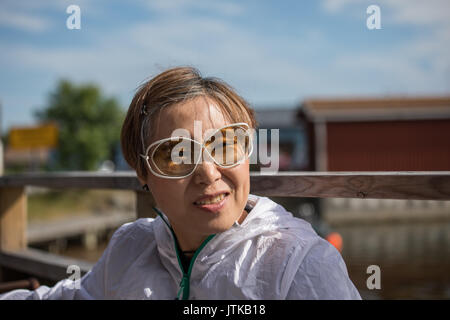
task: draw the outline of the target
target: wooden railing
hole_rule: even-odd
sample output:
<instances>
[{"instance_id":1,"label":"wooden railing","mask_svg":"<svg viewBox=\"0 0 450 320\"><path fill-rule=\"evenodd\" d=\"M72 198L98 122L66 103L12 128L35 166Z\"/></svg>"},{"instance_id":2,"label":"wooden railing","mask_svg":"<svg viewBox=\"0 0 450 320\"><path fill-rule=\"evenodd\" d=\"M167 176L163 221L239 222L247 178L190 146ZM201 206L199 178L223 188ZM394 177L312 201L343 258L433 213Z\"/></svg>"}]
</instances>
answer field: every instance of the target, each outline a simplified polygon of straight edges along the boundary
<instances>
[{"instance_id":1,"label":"wooden railing","mask_svg":"<svg viewBox=\"0 0 450 320\"><path fill-rule=\"evenodd\" d=\"M92 267L91 263L52 254L39 250L28 248L27 243L27 205L26 186L34 186L61 189L75 188L86 189L111 189L130 190L136 192L136 218L154 216L151 207L155 202L149 193L143 192L135 174L130 172L110 173L65 172L63 173L53 173L31 174L4 176L0 177L0 266L19 271L31 275L57 281L67 277L67 266L76 265L80 267L82 273L86 272ZM272 197L308 197L331 198L398 199L450 200L450 171L442 172L281 172L274 175L265 175L258 173L251 173L251 194Z\"/></svg>"}]
</instances>

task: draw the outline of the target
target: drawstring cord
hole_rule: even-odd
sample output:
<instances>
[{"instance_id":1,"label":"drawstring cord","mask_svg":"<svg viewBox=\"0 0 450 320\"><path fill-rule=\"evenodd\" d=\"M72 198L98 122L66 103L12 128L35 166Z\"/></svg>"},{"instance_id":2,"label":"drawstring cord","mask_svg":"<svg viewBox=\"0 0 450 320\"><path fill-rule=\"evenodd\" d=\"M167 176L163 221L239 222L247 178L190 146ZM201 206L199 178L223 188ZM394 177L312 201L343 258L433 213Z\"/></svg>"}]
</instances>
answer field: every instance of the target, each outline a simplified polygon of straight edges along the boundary
<instances>
[{"instance_id":1,"label":"drawstring cord","mask_svg":"<svg viewBox=\"0 0 450 320\"><path fill-rule=\"evenodd\" d=\"M155 207L153 206L154 211L159 215L164 222L169 228L172 233L174 239L177 258L183 275L180 283L180 287L176 299L180 299L182 292L183 294L183 299L189 299L190 282L189 284L192 266L198 254L202 249L215 235L215 233L207 237L196 251L190 263L189 269L187 270L187 274L183 269L182 264L179 256L178 251L182 251L178 247L175 233L168 223L164 217L163 213Z\"/></svg>"}]
</instances>

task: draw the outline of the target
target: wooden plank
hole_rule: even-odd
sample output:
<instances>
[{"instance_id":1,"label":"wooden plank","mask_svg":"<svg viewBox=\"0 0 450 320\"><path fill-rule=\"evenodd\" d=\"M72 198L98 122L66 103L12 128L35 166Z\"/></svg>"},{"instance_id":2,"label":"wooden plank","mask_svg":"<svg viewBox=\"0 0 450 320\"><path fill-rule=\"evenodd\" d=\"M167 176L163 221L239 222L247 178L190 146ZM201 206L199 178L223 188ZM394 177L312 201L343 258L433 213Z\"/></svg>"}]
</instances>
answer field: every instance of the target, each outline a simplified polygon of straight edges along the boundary
<instances>
[{"instance_id":1,"label":"wooden plank","mask_svg":"<svg viewBox=\"0 0 450 320\"><path fill-rule=\"evenodd\" d=\"M145 218L149 217L154 218L156 217L156 213L152 208L152 206L155 206L155 202L153 197L150 192L146 192L138 191L136 193L136 213L137 219L141 218Z\"/></svg>"},{"instance_id":2,"label":"wooden plank","mask_svg":"<svg viewBox=\"0 0 450 320\"><path fill-rule=\"evenodd\" d=\"M401 199L450 200L449 186L450 182L450 171L437 171L435 172L279 172L275 174L262 174L258 172L251 172L251 193L267 196L300 197L345 198ZM132 190L141 192L142 190L134 172L98 173L72 172L70 173L34 174L7 176L0 177L0 187L13 186L23 186L30 185L55 188L114 189Z\"/></svg>"},{"instance_id":3,"label":"wooden plank","mask_svg":"<svg viewBox=\"0 0 450 320\"><path fill-rule=\"evenodd\" d=\"M143 189L137 179L135 172L128 171L126 172L103 173L97 172L69 172L47 173L36 173L13 175L8 175L0 177L0 187L13 186L35 186L60 189L76 188L85 189L111 189L134 190L138 191Z\"/></svg>"},{"instance_id":4,"label":"wooden plank","mask_svg":"<svg viewBox=\"0 0 450 320\"><path fill-rule=\"evenodd\" d=\"M27 242L26 233L27 227L27 204L25 191L24 187L16 187L10 188L0 187L0 250L17 250L27 248Z\"/></svg>"},{"instance_id":5,"label":"wooden plank","mask_svg":"<svg viewBox=\"0 0 450 320\"><path fill-rule=\"evenodd\" d=\"M344 172L296 173L285 172L274 175L251 175L251 192L258 195L284 197L309 197L332 198L401 199L438 200L450 200L450 172L372 172L348 173Z\"/></svg>"},{"instance_id":6,"label":"wooden plank","mask_svg":"<svg viewBox=\"0 0 450 320\"><path fill-rule=\"evenodd\" d=\"M122 212L110 212L106 215L90 216L77 216L70 218L53 221L37 222L29 225L27 235L29 244L55 240L56 239L77 236L88 233L92 233L96 234L105 230L114 230L124 224L135 220L135 216L133 212L124 213Z\"/></svg>"},{"instance_id":7,"label":"wooden plank","mask_svg":"<svg viewBox=\"0 0 450 320\"><path fill-rule=\"evenodd\" d=\"M67 272L68 266L73 265L80 267L81 275L83 275L91 269L94 264L82 260L74 259L52 254L36 249L28 248L28 249L16 251L0 251L0 266L9 268L35 276L57 281L61 280L70 276Z\"/></svg>"}]
</instances>

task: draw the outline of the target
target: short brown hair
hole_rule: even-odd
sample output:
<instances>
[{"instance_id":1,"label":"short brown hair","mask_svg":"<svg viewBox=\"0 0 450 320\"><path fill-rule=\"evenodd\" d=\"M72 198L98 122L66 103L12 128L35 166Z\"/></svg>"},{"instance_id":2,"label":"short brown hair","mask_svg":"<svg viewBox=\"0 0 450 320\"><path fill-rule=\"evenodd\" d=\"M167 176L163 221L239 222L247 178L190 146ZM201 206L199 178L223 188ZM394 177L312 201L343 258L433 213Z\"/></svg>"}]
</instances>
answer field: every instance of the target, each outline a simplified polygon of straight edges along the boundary
<instances>
[{"instance_id":1,"label":"short brown hair","mask_svg":"<svg viewBox=\"0 0 450 320\"><path fill-rule=\"evenodd\" d=\"M130 104L121 132L121 146L124 157L127 162L141 177L146 178L147 174L145 163L138 155L144 152L141 131L146 140L151 138L152 130L156 115L162 108L186 101L201 96L214 100L225 115L234 122L245 122L252 128L256 128L256 122L253 109L249 107L248 103L233 90L230 86L220 79L213 77L203 78L198 70L192 67L177 67L166 70L140 86Z\"/></svg>"}]
</instances>

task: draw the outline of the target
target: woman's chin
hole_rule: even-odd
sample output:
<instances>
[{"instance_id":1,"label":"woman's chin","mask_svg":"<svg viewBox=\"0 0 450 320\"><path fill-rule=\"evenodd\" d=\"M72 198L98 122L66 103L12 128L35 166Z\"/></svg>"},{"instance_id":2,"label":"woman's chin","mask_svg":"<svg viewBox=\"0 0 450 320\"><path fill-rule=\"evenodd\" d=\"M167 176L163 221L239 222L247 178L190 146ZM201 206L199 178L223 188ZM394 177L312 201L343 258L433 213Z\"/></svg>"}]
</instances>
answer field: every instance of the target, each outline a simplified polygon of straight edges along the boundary
<instances>
[{"instance_id":1,"label":"woman's chin","mask_svg":"<svg viewBox=\"0 0 450 320\"><path fill-rule=\"evenodd\" d=\"M221 233L226 231L230 229L234 223L234 220L226 219L220 219L220 216L218 219L214 219L212 220L206 221L202 229L204 229L205 233L212 234ZM197 223L197 228L201 223L200 221L198 225Z\"/></svg>"}]
</instances>

